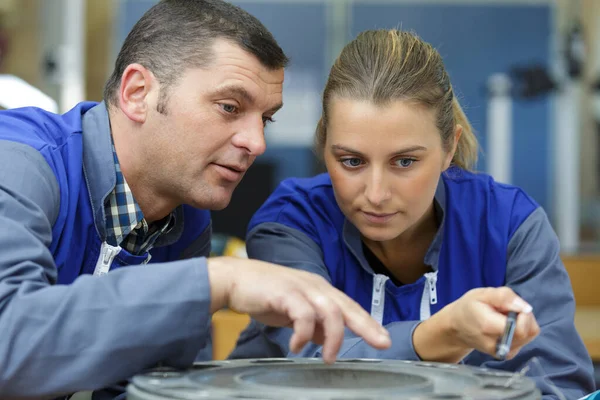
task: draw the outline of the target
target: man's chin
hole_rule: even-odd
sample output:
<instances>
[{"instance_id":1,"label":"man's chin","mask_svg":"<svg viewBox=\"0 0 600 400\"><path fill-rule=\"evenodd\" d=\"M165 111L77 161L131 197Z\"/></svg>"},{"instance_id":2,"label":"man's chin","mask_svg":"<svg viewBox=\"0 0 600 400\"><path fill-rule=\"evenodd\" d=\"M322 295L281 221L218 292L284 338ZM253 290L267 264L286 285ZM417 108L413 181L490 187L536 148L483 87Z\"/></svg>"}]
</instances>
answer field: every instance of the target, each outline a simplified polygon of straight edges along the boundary
<instances>
[{"instance_id":1,"label":"man's chin","mask_svg":"<svg viewBox=\"0 0 600 400\"><path fill-rule=\"evenodd\" d=\"M231 193L221 193L217 194L214 194L208 198L205 197L196 199L191 205L196 208L214 211L219 211L224 209L230 204L231 200Z\"/></svg>"},{"instance_id":2,"label":"man's chin","mask_svg":"<svg viewBox=\"0 0 600 400\"><path fill-rule=\"evenodd\" d=\"M225 186L219 185L212 185L199 188L194 192L189 194L188 200L188 204L194 208L217 211L222 210L230 204L235 187L236 186L230 185Z\"/></svg>"},{"instance_id":3,"label":"man's chin","mask_svg":"<svg viewBox=\"0 0 600 400\"><path fill-rule=\"evenodd\" d=\"M217 202L216 202L210 205L211 206L207 208L210 210L213 211L219 211L224 209L229 205L231 198L230 198L225 201Z\"/></svg>"}]
</instances>

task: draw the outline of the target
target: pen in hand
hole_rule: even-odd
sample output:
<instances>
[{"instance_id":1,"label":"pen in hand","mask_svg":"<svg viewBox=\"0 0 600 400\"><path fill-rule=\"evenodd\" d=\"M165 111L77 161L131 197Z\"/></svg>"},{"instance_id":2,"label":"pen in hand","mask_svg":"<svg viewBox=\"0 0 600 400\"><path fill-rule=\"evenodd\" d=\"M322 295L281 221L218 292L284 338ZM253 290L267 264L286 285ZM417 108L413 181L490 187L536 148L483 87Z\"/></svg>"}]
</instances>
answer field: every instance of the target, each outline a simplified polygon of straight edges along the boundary
<instances>
[{"instance_id":1,"label":"pen in hand","mask_svg":"<svg viewBox=\"0 0 600 400\"><path fill-rule=\"evenodd\" d=\"M504 360L508 354L510 350L512 342L518 313L511 311L507 315L507 320L504 332L502 336L497 345L496 352L496 359Z\"/></svg>"}]
</instances>

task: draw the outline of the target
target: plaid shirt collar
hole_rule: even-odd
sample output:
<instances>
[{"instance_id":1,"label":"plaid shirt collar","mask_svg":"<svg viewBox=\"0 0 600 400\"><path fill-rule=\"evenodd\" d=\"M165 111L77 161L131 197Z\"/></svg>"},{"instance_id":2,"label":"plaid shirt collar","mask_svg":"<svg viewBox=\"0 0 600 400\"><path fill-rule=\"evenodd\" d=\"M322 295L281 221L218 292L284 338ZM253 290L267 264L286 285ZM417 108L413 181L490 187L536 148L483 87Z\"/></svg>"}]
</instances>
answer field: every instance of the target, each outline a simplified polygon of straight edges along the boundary
<instances>
[{"instance_id":1,"label":"plaid shirt collar","mask_svg":"<svg viewBox=\"0 0 600 400\"><path fill-rule=\"evenodd\" d=\"M116 183L115 187L108 197L105 203L107 243L113 246L120 246L134 255L142 254L150 250L160 235L171 230L175 221L175 211L163 219L154 223L148 224L122 173L114 145L112 146L116 177Z\"/></svg>"}]
</instances>

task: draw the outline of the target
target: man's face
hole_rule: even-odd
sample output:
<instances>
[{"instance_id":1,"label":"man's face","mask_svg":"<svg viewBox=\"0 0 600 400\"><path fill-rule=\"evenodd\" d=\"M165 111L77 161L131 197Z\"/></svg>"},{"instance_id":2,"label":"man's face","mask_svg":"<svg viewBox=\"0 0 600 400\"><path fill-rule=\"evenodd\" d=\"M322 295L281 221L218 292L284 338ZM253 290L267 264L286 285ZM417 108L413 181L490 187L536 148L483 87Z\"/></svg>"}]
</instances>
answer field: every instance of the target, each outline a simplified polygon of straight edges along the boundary
<instances>
[{"instance_id":1,"label":"man's face","mask_svg":"<svg viewBox=\"0 0 600 400\"><path fill-rule=\"evenodd\" d=\"M264 128L282 104L283 69L269 70L257 58L233 43L223 40L216 40L214 44L214 62L206 68L192 68L185 70L180 78L168 89L166 101L162 102L156 90L149 98L147 119L144 124L149 133L141 145L149 164L149 173L157 178L152 179L156 194L179 203L205 209L222 209L228 205L233 191L257 156L265 151Z\"/></svg>"}]
</instances>

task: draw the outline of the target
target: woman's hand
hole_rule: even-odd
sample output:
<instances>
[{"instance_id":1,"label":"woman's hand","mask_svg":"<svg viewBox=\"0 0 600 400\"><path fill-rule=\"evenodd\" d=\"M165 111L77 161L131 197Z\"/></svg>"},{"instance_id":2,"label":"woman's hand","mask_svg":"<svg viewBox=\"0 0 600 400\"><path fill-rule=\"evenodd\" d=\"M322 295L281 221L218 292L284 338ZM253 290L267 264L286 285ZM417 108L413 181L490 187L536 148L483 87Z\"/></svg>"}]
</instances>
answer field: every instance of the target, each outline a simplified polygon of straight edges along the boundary
<instances>
[{"instance_id":1,"label":"woman's hand","mask_svg":"<svg viewBox=\"0 0 600 400\"><path fill-rule=\"evenodd\" d=\"M445 307L429 319L418 326L413 335L413 340L416 352L424 360L448 362L458 362L474 349L495 357L497 344L504 332L507 320L506 314L510 311L519 313L516 324L512 344L507 359L515 356L521 348L535 338L539 333L539 327L533 314L531 306L513 292L509 287L498 288L480 288L469 291L456 301Z\"/></svg>"}]
</instances>

